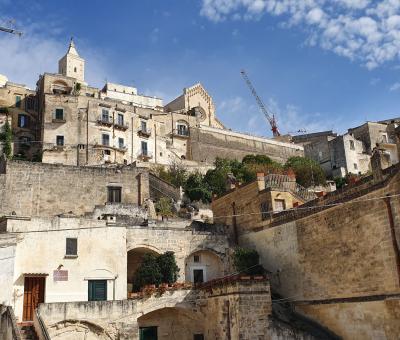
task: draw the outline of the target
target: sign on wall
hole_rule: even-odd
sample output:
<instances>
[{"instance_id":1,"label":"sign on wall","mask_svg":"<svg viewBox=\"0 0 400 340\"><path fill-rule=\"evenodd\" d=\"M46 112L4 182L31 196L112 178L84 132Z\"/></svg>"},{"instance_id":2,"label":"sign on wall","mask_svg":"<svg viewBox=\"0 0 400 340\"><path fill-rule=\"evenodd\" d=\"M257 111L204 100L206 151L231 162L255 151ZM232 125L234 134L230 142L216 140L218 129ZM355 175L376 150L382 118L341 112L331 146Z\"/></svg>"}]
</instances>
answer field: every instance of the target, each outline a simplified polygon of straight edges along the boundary
<instances>
[{"instance_id":1,"label":"sign on wall","mask_svg":"<svg viewBox=\"0 0 400 340\"><path fill-rule=\"evenodd\" d=\"M53 273L53 280L56 281L68 281L68 270L54 270Z\"/></svg>"}]
</instances>

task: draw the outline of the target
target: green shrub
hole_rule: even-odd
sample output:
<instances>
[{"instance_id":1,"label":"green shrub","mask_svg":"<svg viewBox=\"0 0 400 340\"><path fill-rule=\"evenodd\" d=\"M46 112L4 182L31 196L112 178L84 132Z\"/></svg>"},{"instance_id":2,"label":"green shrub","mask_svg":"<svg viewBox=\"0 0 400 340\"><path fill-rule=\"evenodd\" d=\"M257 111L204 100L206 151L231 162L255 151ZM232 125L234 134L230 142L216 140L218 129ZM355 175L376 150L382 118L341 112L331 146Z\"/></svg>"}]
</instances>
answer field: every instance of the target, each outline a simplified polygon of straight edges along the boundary
<instances>
[{"instance_id":1,"label":"green shrub","mask_svg":"<svg viewBox=\"0 0 400 340\"><path fill-rule=\"evenodd\" d=\"M11 159L12 157L12 133L10 125L8 121L6 121L4 125L2 133L0 133L0 142L3 146L3 151L6 157L6 158Z\"/></svg>"},{"instance_id":2,"label":"green shrub","mask_svg":"<svg viewBox=\"0 0 400 340\"><path fill-rule=\"evenodd\" d=\"M168 251L167 252L161 255L157 258L157 262L159 267L162 278L162 283L167 283L171 284L176 282L178 277L179 269L178 265L177 267L175 256L173 251Z\"/></svg>"},{"instance_id":3,"label":"green shrub","mask_svg":"<svg viewBox=\"0 0 400 340\"><path fill-rule=\"evenodd\" d=\"M170 198L165 197L161 197L158 201L155 206L157 213L162 216L163 221L166 216L167 218L173 215L172 210L172 203Z\"/></svg>"},{"instance_id":4,"label":"green shrub","mask_svg":"<svg viewBox=\"0 0 400 340\"><path fill-rule=\"evenodd\" d=\"M235 268L238 273L251 275L264 274L264 269L259 263L259 255L257 251L252 249L241 248L237 248L233 255L233 261Z\"/></svg>"}]
</instances>

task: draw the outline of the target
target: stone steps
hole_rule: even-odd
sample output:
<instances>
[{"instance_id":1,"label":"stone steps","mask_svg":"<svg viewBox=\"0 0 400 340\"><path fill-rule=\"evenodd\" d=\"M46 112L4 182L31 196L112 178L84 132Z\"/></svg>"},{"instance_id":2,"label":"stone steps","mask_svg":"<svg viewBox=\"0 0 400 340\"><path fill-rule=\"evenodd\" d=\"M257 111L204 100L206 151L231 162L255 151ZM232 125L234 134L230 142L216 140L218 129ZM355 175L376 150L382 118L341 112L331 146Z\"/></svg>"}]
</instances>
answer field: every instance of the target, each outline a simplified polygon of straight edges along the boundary
<instances>
[{"instance_id":1,"label":"stone steps","mask_svg":"<svg viewBox=\"0 0 400 340\"><path fill-rule=\"evenodd\" d=\"M34 328L33 322L21 322L23 323L18 323L18 326L20 330L21 338L23 340L39 340L39 339Z\"/></svg>"}]
</instances>

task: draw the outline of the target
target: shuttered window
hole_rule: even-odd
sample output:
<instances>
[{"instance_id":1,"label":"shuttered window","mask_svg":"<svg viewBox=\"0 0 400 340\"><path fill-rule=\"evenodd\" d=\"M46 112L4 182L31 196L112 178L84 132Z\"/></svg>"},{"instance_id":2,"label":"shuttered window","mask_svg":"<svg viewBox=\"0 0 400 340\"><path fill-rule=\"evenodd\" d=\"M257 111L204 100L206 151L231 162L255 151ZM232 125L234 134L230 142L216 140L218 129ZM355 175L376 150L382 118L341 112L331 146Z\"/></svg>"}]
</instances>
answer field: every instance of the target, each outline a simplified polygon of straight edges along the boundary
<instances>
[{"instance_id":1,"label":"shuttered window","mask_svg":"<svg viewBox=\"0 0 400 340\"><path fill-rule=\"evenodd\" d=\"M77 238L66 238L66 255L69 256L77 256Z\"/></svg>"},{"instance_id":2,"label":"shuttered window","mask_svg":"<svg viewBox=\"0 0 400 340\"><path fill-rule=\"evenodd\" d=\"M89 280L88 283L88 301L106 301L107 299L107 280Z\"/></svg>"},{"instance_id":3,"label":"shuttered window","mask_svg":"<svg viewBox=\"0 0 400 340\"><path fill-rule=\"evenodd\" d=\"M117 187L112 186L108 187L108 203L121 203L121 187Z\"/></svg>"}]
</instances>

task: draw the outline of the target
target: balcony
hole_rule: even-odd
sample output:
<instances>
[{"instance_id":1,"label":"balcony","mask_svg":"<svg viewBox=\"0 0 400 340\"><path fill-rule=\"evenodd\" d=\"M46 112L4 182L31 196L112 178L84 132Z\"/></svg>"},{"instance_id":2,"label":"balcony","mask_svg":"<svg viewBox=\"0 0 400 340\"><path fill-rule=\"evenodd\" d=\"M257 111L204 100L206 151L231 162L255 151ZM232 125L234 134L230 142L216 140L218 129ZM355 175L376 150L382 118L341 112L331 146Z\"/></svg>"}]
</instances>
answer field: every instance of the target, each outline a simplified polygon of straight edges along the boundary
<instances>
[{"instance_id":1,"label":"balcony","mask_svg":"<svg viewBox=\"0 0 400 340\"><path fill-rule=\"evenodd\" d=\"M119 145L116 149L121 152L124 152L125 153L128 149L129 148L125 145Z\"/></svg>"},{"instance_id":2,"label":"balcony","mask_svg":"<svg viewBox=\"0 0 400 340\"><path fill-rule=\"evenodd\" d=\"M187 129L174 129L172 133L173 136L176 137L185 138L189 138L190 136L189 130Z\"/></svg>"},{"instance_id":3,"label":"balcony","mask_svg":"<svg viewBox=\"0 0 400 340\"><path fill-rule=\"evenodd\" d=\"M126 123L123 121L118 121L114 123L114 127L117 129L121 130L126 131L129 127L128 123Z\"/></svg>"},{"instance_id":4,"label":"balcony","mask_svg":"<svg viewBox=\"0 0 400 340\"><path fill-rule=\"evenodd\" d=\"M112 118L108 116L104 116L100 115L97 120L97 122L98 124L110 127L114 124L113 123Z\"/></svg>"},{"instance_id":5,"label":"balcony","mask_svg":"<svg viewBox=\"0 0 400 340\"><path fill-rule=\"evenodd\" d=\"M138 159L146 162L147 161L148 161L153 158L153 157L152 153L144 150L140 150L142 151L139 151L137 157Z\"/></svg>"},{"instance_id":6,"label":"balcony","mask_svg":"<svg viewBox=\"0 0 400 340\"><path fill-rule=\"evenodd\" d=\"M149 138L151 135L151 129L149 128L140 128L138 131L138 135L145 138Z\"/></svg>"},{"instance_id":7,"label":"balcony","mask_svg":"<svg viewBox=\"0 0 400 340\"><path fill-rule=\"evenodd\" d=\"M57 115L54 113L52 117L52 123L57 123L61 124L66 122L65 117L64 115Z\"/></svg>"}]
</instances>

